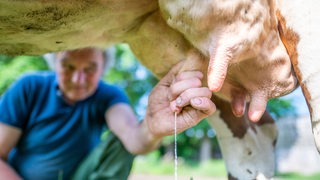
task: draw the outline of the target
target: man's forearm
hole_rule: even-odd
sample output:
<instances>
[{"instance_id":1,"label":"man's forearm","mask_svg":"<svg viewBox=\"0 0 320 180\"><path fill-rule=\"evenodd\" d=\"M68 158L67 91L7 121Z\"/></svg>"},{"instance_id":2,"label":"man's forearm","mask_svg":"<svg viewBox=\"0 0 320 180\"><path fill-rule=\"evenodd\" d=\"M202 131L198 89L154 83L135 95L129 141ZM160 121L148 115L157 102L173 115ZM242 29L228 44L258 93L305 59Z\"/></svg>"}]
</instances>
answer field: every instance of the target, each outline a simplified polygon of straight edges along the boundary
<instances>
[{"instance_id":1,"label":"man's forearm","mask_svg":"<svg viewBox=\"0 0 320 180\"><path fill-rule=\"evenodd\" d=\"M130 131L132 132L128 133L127 132L127 137L123 139L122 138L122 142L126 148L129 152L136 155L139 154L144 154L149 152L159 147L160 141L161 143L161 138L157 138L152 135L149 130L145 119L141 122L136 124L136 126L131 128Z\"/></svg>"},{"instance_id":2,"label":"man's forearm","mask_svg":"<svg viewBox=\"0 0 320 180\"><path fill-rule=\"evenodd\" d=\"M7 164L4 160L0 159L0 180L22 180L22 178Z\"/></svg>"},{"instance_id":3,"label":"man's forearm","mask_svg":"<svg viewBox=\"0 0 320 180\"><path fill-rule=\"evenodd\" d=\"M144 152L140 152L143 154L143 153L147 153L157 148L158 148L162 138L158 137L155 137L150 131L147 124L147 120L145 119L140 123L141 135L140 139L144 142Z\"/></svg>"}]
</instances>

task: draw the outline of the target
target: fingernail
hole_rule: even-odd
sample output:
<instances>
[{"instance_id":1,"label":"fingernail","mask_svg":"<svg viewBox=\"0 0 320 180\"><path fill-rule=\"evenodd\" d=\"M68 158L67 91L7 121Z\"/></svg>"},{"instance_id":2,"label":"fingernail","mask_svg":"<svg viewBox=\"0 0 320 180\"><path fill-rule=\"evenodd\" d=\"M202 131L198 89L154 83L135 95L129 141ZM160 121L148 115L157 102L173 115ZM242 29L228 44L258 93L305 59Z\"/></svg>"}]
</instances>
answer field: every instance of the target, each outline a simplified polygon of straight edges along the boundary
<instances>
[{"instance_id":1,"label":"fingernail","mask_svg":"<svg viewBox=\"0 0 320 180\"><path fill-rule=\"evenodd\" d=\"M182 103L182 98L180 97L179 96L176 100L176 104L179 105Z\"/></svg>"},{"instance_id":2,"label":"fingernail","mask_svg":"<svg viewBox=\"0 0 320 180\"><path fill-rule=\"evenodd\" d=\"M203 101L199 98L196 98L192 99L192 102L196 105L200 105L202 102Z\"/></svg>"}]
</instances>

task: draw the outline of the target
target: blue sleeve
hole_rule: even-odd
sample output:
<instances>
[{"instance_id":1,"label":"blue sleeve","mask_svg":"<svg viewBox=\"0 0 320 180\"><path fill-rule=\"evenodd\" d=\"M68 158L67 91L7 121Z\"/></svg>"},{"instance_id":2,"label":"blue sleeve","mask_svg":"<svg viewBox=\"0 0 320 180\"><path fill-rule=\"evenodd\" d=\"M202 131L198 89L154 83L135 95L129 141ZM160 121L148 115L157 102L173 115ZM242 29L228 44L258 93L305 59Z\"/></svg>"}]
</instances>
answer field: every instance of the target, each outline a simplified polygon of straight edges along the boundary
<instances>
[{"instance_id":1,"label":"blue sleeve","mask_svg":"<svg viewBox=\"0 0 320 180\"><path fill-rule=\"evenodd\" d=\"M24 126L27 120L29 115L29 111L28 110L30 106L31 100L31 95L33 92L31 89L30 78L29 78L25 76L18 80L13 83L3 95L0 99L0 122L4 123L5 124L17 127L22 129Z\"/></svg>"},{"instance_id":2,"label":"blue sleeve","mask_svg":"<svg viewBox=\"0 0 320 180\"><path fill-rule=\"evenodd\" d=\"M105 112L111 107L116 104L121 103L129 104L129 100L125 92L117 87L112 85L104 84L99 92L99 96L103 102L101 103L103 104L102 111Z\"/></svg>"},{"instance_id":3,"label":"blue sleeve","mask_svg":"<svg viewBox=\"0 0 320 180\"><path fill-rule=\"evenodd\" d=\"M111 101L110 102L110 106L111 106L118 103L124 103L129 104L129 100L128 97L124 91L116 87L115 88L114 95Z\"/></svg>"},{"instance_id":4,"label":"blue sleeve","mask_svg":"<svg viewBox=\"0 0 320 180\"><path fill-rule=\"evenodd\" d=\"M112 89L111 93L112 91L111 97L108 103L108 108L111 107L116 104L120 103L124 103L129 104L129 100L125 92L117 87L113 86L112 85Z\"/></svg>"}]
</instances>

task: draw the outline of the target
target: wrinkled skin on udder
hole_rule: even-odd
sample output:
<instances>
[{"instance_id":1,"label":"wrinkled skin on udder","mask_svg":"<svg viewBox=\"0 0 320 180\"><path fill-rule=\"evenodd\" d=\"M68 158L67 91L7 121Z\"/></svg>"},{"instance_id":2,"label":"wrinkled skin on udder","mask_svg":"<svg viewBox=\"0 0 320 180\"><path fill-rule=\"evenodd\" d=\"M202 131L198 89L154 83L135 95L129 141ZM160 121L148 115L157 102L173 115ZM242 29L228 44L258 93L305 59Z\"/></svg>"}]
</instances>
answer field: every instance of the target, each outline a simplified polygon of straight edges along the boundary
<instances>
[{"instance_id":1,"label":"wrinkled skin on udder","mask_svg":"<svg viewBox=\"0 0 320 180\"><path fill-rule=\"evenodd\" d=\"M280 96L288 93L295 89L297 82L292 69L289 56L280 38L277 26L277 21L273 2L265 0L251 1L244 0L230 1L200 1L192 0L188 1L178 0L160 0L160 7L163 16L171 27L182 33L185 37L204 57L208 59L208 64L200 58L189 58L189 61L198 61L203 63L193 63L194 64L200 64L198 68L203 70L203 66L207 66L207 81L209 89L220 97L231 102L232 109L235 115L240 116L245 112L245 106L246 102L250 101L249 112L249 118L253 121L258 121L265 111L268 99ZM184 69L195 68L187 65L192 64L187 62Z\"/></svg>"}]
</instances>

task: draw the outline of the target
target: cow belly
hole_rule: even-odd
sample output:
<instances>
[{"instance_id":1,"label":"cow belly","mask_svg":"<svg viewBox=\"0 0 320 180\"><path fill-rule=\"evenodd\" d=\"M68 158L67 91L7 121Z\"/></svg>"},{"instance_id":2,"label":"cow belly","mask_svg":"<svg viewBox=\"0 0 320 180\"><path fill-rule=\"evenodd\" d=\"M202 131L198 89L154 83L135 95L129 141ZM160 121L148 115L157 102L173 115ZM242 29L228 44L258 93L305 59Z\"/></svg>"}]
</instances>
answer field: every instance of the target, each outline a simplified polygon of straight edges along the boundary
<instances>
[{"instance_id":1,"label":"cow belly","mask_svg":"<svg viewBox=\"0 0 320 180\"><path fill-rule=\"evenodd\" d=\"M128 35L138 26L149 13L157 9L157 1L141 0L126 1L124 0L102 0L93 2L72 0L68 1L15 1L5 0L0 2L0 53L16 55L23 54L37 55L60 50L78 48L88 46L96 46L105 47L114 43L123 42Z\"/></svg>"}]
</instances>

